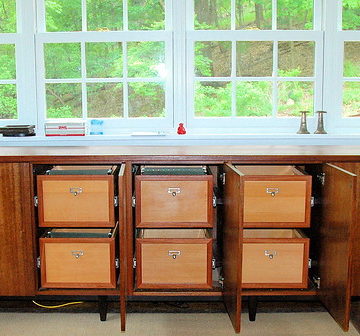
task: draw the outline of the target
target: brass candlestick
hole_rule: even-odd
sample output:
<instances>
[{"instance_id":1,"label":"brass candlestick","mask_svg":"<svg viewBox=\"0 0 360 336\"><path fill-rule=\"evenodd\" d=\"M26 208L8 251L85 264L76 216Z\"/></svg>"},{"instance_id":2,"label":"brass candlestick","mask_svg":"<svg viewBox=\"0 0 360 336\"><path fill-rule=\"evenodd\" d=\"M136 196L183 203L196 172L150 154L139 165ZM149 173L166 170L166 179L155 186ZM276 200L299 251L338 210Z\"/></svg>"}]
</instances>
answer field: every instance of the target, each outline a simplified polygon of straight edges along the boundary
<instances>
[{"instance_id":1,"label":"brass candlestick","mask_svg":"<svg viewBox=\"0 0 360 336\"><path fill-rule=\"evenodd\" d=\"M317 130L313 133L316 134L327 134L327 133L324 128L324 124L323 115L328 112L324 111L318 111L315 113L318 113L318 123Z\"/></svg>"},{"instance_id":2,"label":"brass candlestick","mask_svg":"<svg viewBox=\"0 0 360 336\"><path fill-rule=\"evenodd\" d=\"M307 125L306 114L310 111L300 111L301 115L301 119L299 131L298 129L297 134L310 134L310 133L307 129Z\"/></svg>"}]
</instances>

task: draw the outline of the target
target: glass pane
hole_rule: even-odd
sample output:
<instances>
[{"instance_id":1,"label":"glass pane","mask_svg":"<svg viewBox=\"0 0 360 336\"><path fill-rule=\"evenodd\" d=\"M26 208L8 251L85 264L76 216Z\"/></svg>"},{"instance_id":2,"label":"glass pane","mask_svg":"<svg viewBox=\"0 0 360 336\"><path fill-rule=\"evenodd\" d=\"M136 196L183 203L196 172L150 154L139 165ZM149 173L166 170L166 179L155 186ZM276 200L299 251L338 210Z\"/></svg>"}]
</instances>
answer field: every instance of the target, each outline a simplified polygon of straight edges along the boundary
<instances>
[{"instance_id":1,"label":"glass pane","mask_svg":"<svg viewBox=\"0 0 360 336\"><path fill-rule=\"evenodd\" d=\"M81 84L73 83L52 83L50 84L46 84L46 95L47 109L46 118L82 118L82 105Z\"/></svg>"},{"instance_id":2,"label":"glass pane","mask_svg":"<svg viewBox=\"0 0 360 336\"><path fill-rule=\"evenodd\" d=\"M272 76L273 68L273 42L253 41L249 42L245 41L243 42L237 42L237 76L262 77Z\"/></svg>"},{"instance_id":3,"label":"glass pane","mask_svg":"<svg viewBox=\"0 0 360 336\"><path fill-rule=\"evenodd\" d=\"M129 30L165 30L165 1L161 0L128 0L128 24Z\"/></svg>"},{"instance_id":4,"label":"glass pane","mask_svg":"<svg viewBox=\"0 0 360 336\"><path fill-rule=\"evenodd\" d=\"M87 85L87 98L88 104L87 108L88 112L87 115L91 118L116 118L123 117L123 83L92 83Z\"/></svg>"},{"instance_id":5,"label":"glass pane","mask_svg":"<svg viewBox=\"0 0 360 336\"><path fill-rule=\"evenodd\" d=\"M123 29L123 6L122 1L116 0L87 0L87 27L88 31L117 31Z\"/></svg>"},{"instance_id":6,"label":"glass pane","mask_svg":"<svg viewBox=\"0 0 360 336\"><path fill-rule=\"evenodd\" d=\"M278 62L279 76L284 77L305 77L314 76L315 43L311 41L284 41L278 43Z\"/></svg>"},{"instance_id":7,"label":"glass pane","mask_svg":"<svg viewBox=\"0 0 360 336\"><path fill-rule=\"evenodd\" d=\"M313 82L288 81L290 82L282 82L278 84L278 117L299 116L301 111L309 111L309 115L313 115L314 97L314 87Z\"/></svg>"},{"instance_id":8,"label":"glass pane","mask_svg":"<svg viewBox=\"0 0 360 336\"><path fill-rule=\"evenodd\" d=\"M165 77L165 46L164 42L128 42L128 77Z\"/></svg>"},{"instance_id":9,"label":"glass pane","mask_svg":"<svg viewBox=\"0 0 360 336\"><path fill-rule=\"evenodd\" d=\"M14 0L1 0L0 3L0 33L16 33L16 1Z\"/></svg>"},{"instance_id":10,"label":"glass pane","mask_svg":"<svg viewBox=\"0 0 360 336\"><path fill-rule=\"evenodd\" d=\"M97 43L86 43L86 62L87 78L106 78L123 77L123 67L122 42L110 42L104 43L101 42Z\"/></svg>"},{"instance_id":11,"label":"glass pane","mask_svg":"<svg viewBox=\"0 0 360 336\"><path fill-rule=\"evenodd\" d=\"M11 44L0 44L0 79L16 79L16 72L15 53L15 45Z\"/></svg>"},{"instance_id":12,"label":"glass pane","mask_svg":"<svg viewBox=\"0 0 360 336\"><path fill-rule=\"evenodd\" d=\"M314 8L313 0L296 0L298 1L290 0L277 0L277 29L288 30L313 30L313 6Z\"/></svg>"},{"instance_id":13,"label":"glass pane","mask_svg":"<svg viewBox=\"0 0 360 336\"><path fill-rule=\"evenodd\" d=\"M195 21L194 23L195 29L204 30L210 29L213 30L226 30L231 28L231 0L194 0L194 11Z\"/></svg>"},{"instance_id":14,"label":"glass pane","mask_svg":"<svg viewBox=\"0 0 360 336\"><path fill-rule=\"evenodd\" d=\"M81 78L81 54L80 43L51 43L49 44L45 44L44 46L45 68L46 78L50 79L63 78Z\"/></svg>"},{"instance_id":15,"label":"glass pane","mask_svg":"<svg viewBox=\"0 0 360 336\"><path fill-rule=\"evenodd\" d=\"M260 117L272 115L272 83L263 81L261 82L243 81L245 82L238 82L236 89L236 116L249 117L260 116Z\"/></svg>"},{"instance_id":16,"label":"glass pane","mask_svg":"<svg viewBox=\"0 0 360 336\"><path fill-rule=\"evenodd\" d=\"M268 30L272 28L272 0L236 0L236 7L235 11L236 17L236 29L266 29Z\"/></svg>"},{"instance_id":17,"label":"glass pane","mask_svg":"<svg viewBox=\"0 0 360 336\"><path fill-rule=\"evenodd\" d=\"M3 84L1 85L0 86L0 119L16 119L18 118L17 107L17 100L16 85L14 84Z\"/></svg>"},{"instance_id":18,"label":"glass pane","mask_svg":"<svg viewBox=\"0 0 360 336\"><path fill-rule=\"evenodd\" d=\"M360 82L345 82L343 88L343 116L346 117L352 116L353 117L360 117Z\"/></svg>"},{"instance_id":19,"label":"glass pane","mask_svg":"<svg viewBox=\"0 0 360 336\"><path fill-rule=\"evenodd\" d=\"M343 0L343 4L342 21L343 30L360 30L360 0Z\"/></svg>"},{"instance_id":20,"label":"glass pane","mask_svg":"<svg viewBox=\"0 0 360 336\"><path fill-rule=\"evenodd\" d=\"M360 42L345 42L344 45L344 76L347 77L360 77Z\"/></svg>"},{"instance_id":21,"label":"glass pane","mask_svg":"<svg viewBox=\"0 0 360 336\"><path fill-rule=\"evenodd\" d=\"M50 32L67 31L82 31L82 9L81 0L45 0L46 14L46 30Z\"/></svg>"},{"instance_id":22,"label":"glass pane","mask_svg":"<svg viewBox=\"0 0 360 336\"><path fill-rule=\"evenodd\" d=\"M218 77L226 77L230 76L231 72L231 42L226 41L222 42L216 41L209 42L195 42L195 72L196 76L205 77L205 76Z\"/></svg>"},{"instance_id":23,"label":"glass pane","mask_svg":"<svg viewBox=\"0 0 360 336\"><path fill-rule=\"evenodd\" d=\"M232 107L231 98L232 93L231 88L231 82L221 82L218 81L214 82L197 82L195 89L195 117L224 117L231 116L231 105Z\"/></svg>"},{"instance_id":24,"label":"glass pane","mask_svg":"<svg viewBox=\"0 0 360 336\"><path fill-rule=\"evenodd\" d=\"M129 117L138 118L165 117L165 92L164 87L162 83L137 82L135 83L129 83Z\"/></svg>"}]
</instances>

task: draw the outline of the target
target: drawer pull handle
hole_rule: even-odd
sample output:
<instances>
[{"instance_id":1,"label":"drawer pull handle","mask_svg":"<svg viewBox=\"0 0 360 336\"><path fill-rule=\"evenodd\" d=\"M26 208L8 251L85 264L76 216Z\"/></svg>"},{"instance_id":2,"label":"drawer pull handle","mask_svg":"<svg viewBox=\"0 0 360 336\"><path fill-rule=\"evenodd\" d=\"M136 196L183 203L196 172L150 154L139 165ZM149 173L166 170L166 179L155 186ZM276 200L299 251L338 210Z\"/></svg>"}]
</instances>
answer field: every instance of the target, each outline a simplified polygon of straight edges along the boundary
<instances>
[{"instance_id":1,"label":"drawer pull handle","mask_svg":"<svg viewBox=\"0 0 360 336\"><path fill-rule=\"evenodd\" d=\"M71 193L75 196L76 196L84 191L83 190L83 189L79 187L74 187L76 188L70 188L70 193Z\"/></svg>"},{"instance_id":2,"label":"drawer pull handle","mask_svg":"<svg viewBox=\"0 0 360 336\"><path fill-rule=\"evenodd\" d=\"M264 252L265 256L269 257L269 259L273 259L274 257L275 255L276 257L277 253L276 251L266 250Z\"/></svg>"},{"instance_id":3,"label":"drawer pull handle","mask_svg":"<svg viewBox=\"0 0 360 336\"><path fill-rule=\"evenodd\" d=\"M71 254L77 259L78 259L85 254L84 253L83 251L71 251Z\"/></svg>"},{"instance_id":4,"label":"drawer pull handle","mask_svg":"<svg viewBox=\"0 0 360 336\"><path fill-rule=\"evenodd\" d=\"M278 192L279 194L280 190L279 188L278 188L266 188L266 193L270 194L273 198Z\"/></svg>"},{"instance_id":5,"label":"drawer pull handle","mask_svg":"<svg viewBox=\"0 0 360 336\"><path fill-rule=\"evenodd\" d=\"M172 256L173 259L176 259L178 255L179 257L181 254L181 252L179 251L168 251L168 255L171 256Z\"/></svg>"},{"instance_id":6,"label":"drawer pull handle","mask_svg":"<svg viewBox=\"0 0 360 336\"><path fill-rule=\"evenodd\" d=\"M168 188L168 193L170 194L174 197L181 192L181 189L180 188L170 187L172 188Z\"/></svg>"}]
</instances>

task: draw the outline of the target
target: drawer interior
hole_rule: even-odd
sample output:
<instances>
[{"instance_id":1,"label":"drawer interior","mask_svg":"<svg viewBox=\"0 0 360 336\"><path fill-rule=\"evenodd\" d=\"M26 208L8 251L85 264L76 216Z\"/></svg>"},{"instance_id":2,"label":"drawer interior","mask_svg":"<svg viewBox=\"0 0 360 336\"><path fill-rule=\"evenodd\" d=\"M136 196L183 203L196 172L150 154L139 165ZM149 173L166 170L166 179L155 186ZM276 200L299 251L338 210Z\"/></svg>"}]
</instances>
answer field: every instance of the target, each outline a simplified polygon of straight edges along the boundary
<instances>
[{"instance_id":1,"label":"drawer interior","mask_svg":"<svg viewBox=\"0 0 360 336\"><path fill-rule=\"evenodd\" d=\"M75 165L70 166L66 166L58 165L59 166L55 166L51 169L46 171L46 175L111 175L115 172L116 166L108 166L110 165L102 166L73 166Z\"/></svg>"},{"instance_id":2,"label":"drawer interior","mask_svg":"<svg viewBox=\"0 0 360 336\"><path fill-rule=\"evenodd\" d=\"M141 166L141 175L208 175L208 171L206 166Z\"/></svg>"},{"instance_id":3,"label":"drawer interior","mask_svg":"<svg viewBox=\"0 0 360 336\"><path fill-rule=\"evenodd\" d=\"M243 237L246 238L266 238L270 239L285 238L306 238L306 237L300 230L292 229L244 229L243 232Z\"/></svg>"},{"instance_id":4,"label":"drawer interior","mask_svg":"<svg viewBox=\"0 0 360 336\"><path fill-rule=\"evenodd\" d=\"M209 231L205 229L141 229L138 234L138 238L152 238L159 239L163 238L170 239L176 239L183 238L187 239L200 238L204 239L205 238L211 238Z\"/></svg>"},{"instance_id":5,"label":"drawer interior","mask_svg":"<svg viewBox=\"0 0 360 336\"><path fill-rule=\"evenodd\" d=\"M117 226L114 228L99 228L101 229L93 228L78 228L74 229L64 228L56 228L49 230L45 233L44 238L113 238L116 234L117 230Z\"/></svg>"},{"instance_id":6,"label":"drawer interior","mask_svg":"<svg viewBox=\"0 0 360 336\"><path fill-rule=\"evenodd\" d=\"M237 169L244 175L280 175L278 176L285 175L304 175L303 173L294 166L288 165L284 166L236 166Z\"/></svg>"}]
</instances>

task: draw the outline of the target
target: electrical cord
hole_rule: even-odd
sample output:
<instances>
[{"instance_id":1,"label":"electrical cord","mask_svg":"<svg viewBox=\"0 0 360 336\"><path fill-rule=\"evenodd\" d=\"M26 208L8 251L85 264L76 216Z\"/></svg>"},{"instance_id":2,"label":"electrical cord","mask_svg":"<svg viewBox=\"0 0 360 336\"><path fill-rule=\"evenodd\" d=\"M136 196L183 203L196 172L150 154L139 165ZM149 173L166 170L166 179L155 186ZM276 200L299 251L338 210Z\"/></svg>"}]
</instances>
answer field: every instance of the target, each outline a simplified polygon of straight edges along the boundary
<instances>
[{"instance_id":1,"label":"electrical cord","mask_svg":"<svg viewBox=\"0 0 360 336\"><path fill-rule=\"evenodd\" d=\"M43 308L50 309L54 309L64 307L70 305L80 304L84 303L83 301L73 302L66 303L64 304L52 306L48 306L44 305L38 303L33 300L32 301L33 303L38 306Z\"/></svg>"}]
</instances>

